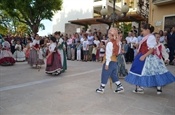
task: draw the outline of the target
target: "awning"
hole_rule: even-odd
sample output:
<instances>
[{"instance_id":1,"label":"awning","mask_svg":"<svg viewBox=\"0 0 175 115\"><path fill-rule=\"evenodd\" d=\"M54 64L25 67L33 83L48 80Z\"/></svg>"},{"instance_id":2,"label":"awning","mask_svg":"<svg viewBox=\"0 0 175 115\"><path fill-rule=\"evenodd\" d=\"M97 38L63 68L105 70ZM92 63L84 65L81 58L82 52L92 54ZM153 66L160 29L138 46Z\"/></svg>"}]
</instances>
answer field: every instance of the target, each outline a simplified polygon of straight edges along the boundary
<instances>
[{"instance_id":1,"label":"awning","mask_svg":"<svg viewBox=\"0 0 175 115\"><path fill-rule=\"evenodd\" d=\"M86 26L85 25L101 24L108 24L108 25L112 23L111 21L106 19L100 18L89 18L85 19L81 19L73 20L68 21L73 24L82 25ZM145 21L145 18L141 16L138 14L128 14L124 17L119 18L117 22L136 22Z\"/></svg>"}]
</instances>

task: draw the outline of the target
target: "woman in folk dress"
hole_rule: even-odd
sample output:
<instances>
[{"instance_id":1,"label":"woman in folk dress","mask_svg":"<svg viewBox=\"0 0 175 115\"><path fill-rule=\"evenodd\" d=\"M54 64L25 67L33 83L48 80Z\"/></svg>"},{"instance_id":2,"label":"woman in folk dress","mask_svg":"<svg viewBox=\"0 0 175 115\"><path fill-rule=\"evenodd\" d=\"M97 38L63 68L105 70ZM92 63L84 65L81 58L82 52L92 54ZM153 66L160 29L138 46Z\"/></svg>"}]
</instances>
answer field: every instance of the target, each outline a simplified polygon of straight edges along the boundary
<instances>
[{"instance_id":1,"label":"woman in folk dress","mask_svg":"<svg viewBox=\"0 0 175 115\"><path fill-rule=\"evenodd\" d=\"M143 87L157 87L157 94L161 94L162 92L162 86L166 85L175 81L175 78L173 74L168 71L163 62L158 56L154 54L154 49L156 46L157 45L155 36L151 34L154 30L154 27L149 24L144 24L142 28L142 32L144 36L144 37L141 42L140 40L138 51L138 53L135 58L131 68L128 75L126 76L125 80L130 83L136 85L136 89L132 91L135 93L144 93L144 91Z\"/></svg>"},{"instance_id":2,"label":"woman in folk dress","mask_svg":"<svg viewBox=\"0 0 175 115\"><path fill-rule=\"evenodd\" d=\"M0 42L0 65L5 66L7 66L14 65L15 61L12 54L10 50L10 43L9 42L5 40L5 41Z\"/></svg>"},{"instance_id":3,"label":"woman in folk dress","mask_svg":"<svg viewBox=\"0 0 175 115\"><path fill-rule=\"evenodd\" d=\"M46 57L46 68L45 70L47 74L57 75L61 73L62 68L61 59L60 55L57 50L56 39L55 37L51 37L50 43L48 51L48 55Z\"/></svg>"},{"instance_id":4,"label":"woman in folk dress","mask_svg":"<svg viewBox=\"0 0 175 115\"><path fill-rule=\"evenodd\" d=\"M25 54L22 49L22 47L19 40L18 40L16 45L15 46L15 50L16 50L13 55L16 61L21 62L26 60L25 55Z\"/></svg>"},{"instance_id":5,"label":"woman in folk dress","mask_svg":"<svg viewBox=\"0 0 175 115\"><path fill-rule=\"evenodd\" d=\"M39 36L37 33L34 40L33 39L32 47L30 51L29 60L28 58L28 62L31 66L35 65L38 69L38 66L40 69L40 66L44 64L44 60L39 59L39 55L40 51L39 53L40 49L40 43Z\"/></svg>"}]
</instances>

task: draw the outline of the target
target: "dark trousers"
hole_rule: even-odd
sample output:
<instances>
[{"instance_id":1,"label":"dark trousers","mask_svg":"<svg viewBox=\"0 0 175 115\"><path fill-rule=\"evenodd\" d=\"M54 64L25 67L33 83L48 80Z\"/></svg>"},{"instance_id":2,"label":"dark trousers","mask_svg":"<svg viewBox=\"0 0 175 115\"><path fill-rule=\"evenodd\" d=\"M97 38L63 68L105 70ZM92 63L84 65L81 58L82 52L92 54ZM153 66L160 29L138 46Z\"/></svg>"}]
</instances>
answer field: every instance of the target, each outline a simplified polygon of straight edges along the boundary
<instances>
[{"instance_id":1,"label":"dark trousers","mask_svg":"<svg viewBox=\"0 0 175 115\"><path fill-rule=\"evenodd\" d=\"M170 50L169 57L170 63L173 61L175 53L175 46L170 46L169 49Z\"/></svg>"},{"instance_id":2,"label":"dark trousers","mask_svg":"<svg viewBox=\"0 0 175 115\"><path fill-rule=\"evenodd\" d=\"M128 48L128 52L126 54L126 62L133 62L134 58L134 49L130 48Z\"/></svg>"},{"instance_id":3,"label":"dark trousers","mask_svg":"<svg viewBox=\"0 0 175 115\"><path fill-rule=\"evenodd\" d=\"M85 59L84 58L83 49L81 49L81 60Z\"/></svg>"},{"instance_id":4,"label":"dark trousers","mask_svg":"<svg viewBox=\"0 0 175 115\"><path fill-rule=\"evenodd\" d=\"M96 55L94 54L92 54L92 61L96 61Z\"/></svg>"}]
</instances>

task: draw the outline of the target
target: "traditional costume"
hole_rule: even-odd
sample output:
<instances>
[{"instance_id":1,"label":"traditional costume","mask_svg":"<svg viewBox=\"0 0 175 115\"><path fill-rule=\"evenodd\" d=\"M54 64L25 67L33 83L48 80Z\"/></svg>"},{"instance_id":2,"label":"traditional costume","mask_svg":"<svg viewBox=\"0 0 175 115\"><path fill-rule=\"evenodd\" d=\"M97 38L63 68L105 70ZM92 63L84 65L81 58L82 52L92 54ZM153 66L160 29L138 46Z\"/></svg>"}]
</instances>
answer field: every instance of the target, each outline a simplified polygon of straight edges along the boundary
<instances>
[{"instance_id":1,"label":"traditional costume","mask_svg":"<svg viewBox=\"0 0 175 115\"><path fill-rule=\"evenodd\" d=\"M110 77L111 77L113 84L114 82L117 86L116 90L113 92L118 93L125 91L124 90L124 89L121 83L118 79L117 72L117 56L119 52L120 49L118 48L120 47L116 40L115 39L111 39L107 44L106 47L105 58L104 62L105 61L105 63L103 65L101 76L101 83L100 88L96 89L96 92L100 93L104 93L104 91L105 85L106 85L109 78ZM105 69L106 66L108 66L108 69Z\"/></svg>"},{"instance_id":2,"label":"traditional costume","mask_svg":"<svg viewBox=\"0 0 175 115\"><path fill-rule=\"evenodd\" d=\"M16 44L15 46L15 50L16 50L13 55L15 60L21 62L21 61L25 61L26 60L25 55L25 54L22 50L22 46L20 44Z\"/></svg>"},{"instance_id":3,"label":"traditional costume","mask_svg":"<svg viewBox=\"0 0 175 115\"><path fill-rule=\"evenodd\" d=\"M41 65L45 64L44 63L44 61L41 56L42 55L40 51L41 50L36 50L39 49L40 49L39 40L34 40L32 44L32 48L31 48L29 57L28 62L31 66L36 65L36 66Z\"/></svg>"},{"instance_id":4,"label":"traditional costume","mask_svg":"<svg viewBox=\"0 0 175 115\"><path fill-rule=\"evenodd\" d=\"M15 61L11 52L10 51L10 43L7 41L6 41L1 44L0 45L0 65L5 66L13 65L15 62Z\"/></svg>"},{"instance_id":5,"label":"traditional costume","mask_svg":"<svg viewBox=\"0 0 175 115\"><path fill-rule=\"evenodd\" d=\"M136 87L136 90L132 91L137 93L139 93L137 92L144 93L142 88L140 87L153 87L155 86L160 87L166 85L175 81L175 79L174 75L169 72L166 67L164 63L160 57L162 56L158 55L157 55L153 53L146 57L144 61L141 61L140 58L142 56L148 52L150 48L155 48L156 44L157 44L154 35L150 34L146 36L145 36L139 44L138 53L136 56L131 68L128 75L126 76L125 80L128 82L137 86L140 88ZM158 92L160 90L159 88Z\"/></svg>"},{"instance_id":6,"label":"traditional costume","mask_svg":"<svg viewBox=\"0 0 175 115\"><path fill-rule=\"evenodd\" d=\"M61 63L61 59L60 55L56 49L56 43L51 43L48 50L48 55L51 51L52 52L48 57L46 61L46 70L45 70L47 74L57 74L61 73L62 67Z\"/></svg>"},{"instance_id":7,"label":"traditional costume","mask_svg":"<svg viewBox=\"0 0 175 115\"><path fill-rule=\"evenodd\" d=\"M62 38L59 38L58 43L58 52L60 53L62 66L62 71L63 73L66 69L67 71L67 62L66 55L66 51L64 51L65 45Z\"/></svg>"}]
</instances>

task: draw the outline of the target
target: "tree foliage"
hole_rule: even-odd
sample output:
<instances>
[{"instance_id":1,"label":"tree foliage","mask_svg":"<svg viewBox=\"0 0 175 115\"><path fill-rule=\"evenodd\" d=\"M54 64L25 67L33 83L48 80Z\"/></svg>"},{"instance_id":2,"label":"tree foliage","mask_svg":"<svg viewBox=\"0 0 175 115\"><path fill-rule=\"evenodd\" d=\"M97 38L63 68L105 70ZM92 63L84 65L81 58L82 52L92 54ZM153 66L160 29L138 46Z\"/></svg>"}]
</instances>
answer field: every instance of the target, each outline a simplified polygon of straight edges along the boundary
<instances>
[{"instance_id":1,"label":"tree foliage","mask_svg":"<svg viewBox=\"0 0 175 115\"><path fill-rule=\"evenodd\" d=\"M17 19L21 22L29 26L34 33L37 33L40 25L40 22L45 19L47 19L51 20L53 15L54 15L54 12L61 10L62 2L62 0L0 0L0 8L1 10L5 10L10 16Z\"/></svg>"},{"instance_id":2,"label":"tree foliage","mask_svg":"<svg viewBox=\"0 0 175 115\"><path fill-rule=\"evenodd\" d=\"M7 12L3 10L0 10L0 34L8 34L6 33L15 34L27 33L31 32L31 30L28 25L25 24L21 22L19 22L17 18L13 18L10 16L9 16Z\"/></svg>"}]
</instances>

